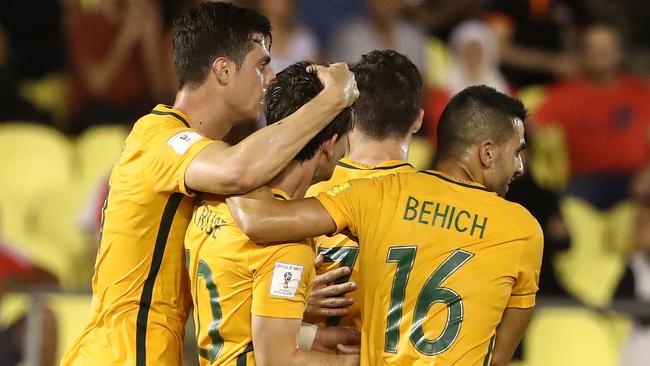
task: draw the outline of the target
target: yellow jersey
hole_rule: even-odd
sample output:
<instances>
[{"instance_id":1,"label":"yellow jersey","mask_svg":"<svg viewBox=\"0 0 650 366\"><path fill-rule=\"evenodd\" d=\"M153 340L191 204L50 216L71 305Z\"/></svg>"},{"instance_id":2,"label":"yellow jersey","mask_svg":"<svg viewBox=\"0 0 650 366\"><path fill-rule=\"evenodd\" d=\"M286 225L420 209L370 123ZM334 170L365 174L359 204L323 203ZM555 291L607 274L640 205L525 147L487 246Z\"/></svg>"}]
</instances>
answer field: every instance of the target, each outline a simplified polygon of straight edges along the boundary
<instances>
[{"instance_id":1,"label":"yellow jersey","mask_svg":"<svg viewBox=\"0 0 650 366\"><path fill-rule=\"evenodd\" d=\"M265 317L302 319L314 274L314 248L311 242L261 246L250 240L235 223L226 204L221 196L208 196L196 208L185 238L192 295L200 365L230 365L234 366L255 365L253 356L251 314ZM277 199L289 199L282 191L273 190Z\"/></svg>"},{"instance_id":2,"label":"yellow jersey","mask_svg":"<svg viewBox=\"0 0 650 366\"><path fill-rule=\"evenodd\" d=\"M543 247L542 231L538 223L526 209L519 205L502 199L479 184L457 180L435 171L392 173L378 178L356 180L338 185L316 197L333 217L339 232L347 227L360 243L359 260L362 321L362 365L447 365L480 366L489 364L496 328L506 307L529 308L534 307Z\"/></svg>"},{"instance_id":3,"label":"yellow jersey","mask_svg":"<svg viewBox=\"0 0 650 366\"><path fill-rule=\"evenodd\" d=\"M139 119L128 136L123 150L112 171L109 182L110 190L104 207L102 231L92 284L93 294L89 322L70 350L63 356L62 365L182 365L182 347L186 320L191 304L188 278L184 266L183 239L192 214L194 203L193 193L184 184L185 170L193 158L212 141L191 127L189 120L182 112L159 104L151 113Z\"/></svg>"},{"instance_id":4,"label":"yellow jersey","mask_svg":"<svg viewBox=\"0 0 650 366\"><path fill-rule=\"evenodd\" d=\"M358 254L358 244L355 239L343 234L339 234L332 236L322 236L315 239L318 253L324 255L324 264L316 270L318 275L343 266L351 267L351 274L336 280L336 284L352 281L359 283L359 275L357 262ZM307 192L306 196L314 196L331 188L336 185L353 179L379 177L396 171L414 171L413 167L407 162L396 160L388 161L376 166L372 166L352 161L346 157L340 160L335 168L331 178L327 181L320 182L311 186ZM323 323L329 326L353 326L361 330L361 314L357 294L362 290L358 289L345 296L353 298L355 302L348 308L348 314L343 317L329 317L325 319L308 319L319 323Z\"/></svg>"}]
</instances>

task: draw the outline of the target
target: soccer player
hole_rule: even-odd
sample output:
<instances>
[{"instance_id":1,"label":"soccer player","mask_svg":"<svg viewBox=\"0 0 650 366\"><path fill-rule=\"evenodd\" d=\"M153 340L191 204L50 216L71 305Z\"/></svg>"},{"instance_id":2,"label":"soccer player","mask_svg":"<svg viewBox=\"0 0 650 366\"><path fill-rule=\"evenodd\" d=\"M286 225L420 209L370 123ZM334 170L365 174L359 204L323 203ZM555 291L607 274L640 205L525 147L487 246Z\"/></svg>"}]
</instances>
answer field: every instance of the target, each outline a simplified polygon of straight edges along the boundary
<instances>
[{"instance_id":1,"label":"soccer player","mask_svg":"<svg viewBox=\"0 0 650 366\"><path fill-rule=\"evenodd\" d=\"M259 245L249 239L233 221L223 196L206 196L195 211L185 238L185 244L189 260L189 269L199 352L199 360L202 365L350 365L358 363L358 355L336 355L297 348L297 338L315 270L314 265L315 252L311 241L307 241L270 246ZM352 128L352 114L350 109L345 109L323 130L306 145L283 171L268 183L273 188L276 199L283 200L302 198L310 184L330 178L337 161L344 155L348 147L347 133ZM269 87L266 100L268 124L276 123L292 113L317 95L323 88L315 73L307 71L308 62L301 62L290 66L278 74Z\"/></svg>"},{"instance_id":2,"label":"soccer player","mask_svg":"<svg viewBox=\"0 0 650 366\"><path fill-rule=\"evenodd\" d=\"M126 141L124 149L111 174L110 191L104 209L103 230L92 283L93 291L90 319L82 334L63 358L62 364L177 365L182 363L182 344L184 329L191 302L185 265L183 239L195 205L194 192L206 192L222 194L243 193L265 183L280 172L312 137L355 100L358 94L352 75L342 63L317 69L324 86L323 91L297 111L280 122L256 132L238 145L231 147L220 141L233 125L258 120L266 87L273 73L269 67L270 25L266 18L252 10L220 2L205 2L195 6L176 21L173 30L173 53L179 88L173 108L159 104L153 111L136 122Z\"/></svg>"},{"instance_id":3,"label":"soccer player","mask_svg":"<svg viewBox=\"0 0 650 366\"><path fill-rule=\"evenodd\" d=\"M315 198L282 202L275 202L258 197L259 193L229 199L232 214L245 232L258 242L286 240L336 233L346 229L358 239L362 322L361 365L506 365L527 326L535 301L543 245L541 227L523 206L502 199L511 181L524 172L520 152L525 147L523 122L526 112L521 102L482 85L467 88L452 98L442 115L438 129L438 155L434 171L392 173L382 177L356 180L336 186Z\"/></svg>"},{"instance_id":4,"label":"soccer player","mask_svg":"<svg viewBox=\"0 0 650 366\"><path fill-rule=\"evenodd\" d=\"M416 66L405 56L393 50L377 50L364 55L358 63L351 68L356 80L360 95L354 105L355 125L350 134L350 153L338 163L330 180L313 185L308 191L307 196L314 196L336 185L353 179L375 177L398 171L414 171L413 167L406 162L412 134L416 132L422 124L423 112L421 107L422 89L422 79ZM339 278L335 283L342 284L348 281L357 284L359 279L357 262L358 254L358 243L344 234L339 234L332 237L322 236L316 239L318 251L324 258L324 264L319 268L319 272L326 272L344 265L352 269L351 275ZM319 316L308 320L319 322L325 321L327 325L339 325L361 327L360 312L355 292L351 292L346 298L331 298L322 302L332 308L320 308L325 312L332 314L348 314L344 316L329 316L325 319L319 314L308 314Z\"/></svg>"}]
</instances>

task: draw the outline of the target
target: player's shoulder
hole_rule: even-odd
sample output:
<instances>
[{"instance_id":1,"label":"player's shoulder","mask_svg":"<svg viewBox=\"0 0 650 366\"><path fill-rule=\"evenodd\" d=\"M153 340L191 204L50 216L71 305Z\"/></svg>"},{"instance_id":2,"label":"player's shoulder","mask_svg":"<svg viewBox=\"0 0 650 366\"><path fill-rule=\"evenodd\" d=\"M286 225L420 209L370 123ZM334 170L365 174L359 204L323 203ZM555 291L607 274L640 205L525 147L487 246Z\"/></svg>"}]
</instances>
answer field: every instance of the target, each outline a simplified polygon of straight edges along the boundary
<instances>
[{"instance_id":1,"label":"player's shoulder","mask_svg":"<svg viewBox=\"0 0 650 366\"><path fill-rule=\"evenodd\" d=\"M135 123L131 133L137 135L143 138L150 138L155 136L160 133L164 133L168 131L181 129L194 134L199 134L199 132L192 129L186 116L179 111L167 106L162 105L158 105L147 114L139 118Z\"/></svg>"},{"instance_id":2,"label":"player's shoulder","mask_svg":"<svg viewBox=\"0 0 650 366\"><path fill-rule=\"evenodd\" d=\"M530 212L527 208L518 203L510 201L500 197L496 197L503 202L503 210L512 222L514 227L519 228L525 236L534 236L541 235L542 229L538 221Z\"/></svg>"}]
</instances>

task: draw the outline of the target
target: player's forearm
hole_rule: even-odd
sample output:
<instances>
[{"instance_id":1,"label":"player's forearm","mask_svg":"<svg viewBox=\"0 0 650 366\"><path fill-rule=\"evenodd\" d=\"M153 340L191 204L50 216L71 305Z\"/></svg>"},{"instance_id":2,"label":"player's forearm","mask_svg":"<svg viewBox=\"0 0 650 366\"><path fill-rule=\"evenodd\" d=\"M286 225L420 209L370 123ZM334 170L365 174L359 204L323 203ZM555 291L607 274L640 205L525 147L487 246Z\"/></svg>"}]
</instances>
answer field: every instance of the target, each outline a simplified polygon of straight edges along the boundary
<instances>
[{"instance_id":1,"label":"player's forearm","mask_svg":"<svg viewBox=\"0 0 650 366\"><path fill-rule=\"evenodd\" d=\"M258 243L264 243L288 241L299 241L309 237L314 237L333 233L336 229L336 225L324 207L314 198L299 200L283 201L257 198L246 195L244 196L233 196L226 199L233 217L245 234Z\"/></svg>"},{"instance_id":2,"label":"player's forearm","mask_svg":"<svg viewBox=\"0 0 650 366\"><path fill-rule=\"evenodd\" d=\"M277 365L303 366L306 365L321 366L344 365L358 365L359 355L332 354L308 350L297 349L294 354L288 358L286 363L281 362Z\"/></svg>"},{"instance_id":3,"label":"player's forearm","mask_svg":"<svg viewBox=\"0 0 650 366\"><path fill-rule=\"evenodd\" d=\"M277 348L268 354L264 354L260 352L255 353L256 364L259 366L303 366L308 365L313 366L352 365L358 365L359 355L338 354L299 349L295 349L292 353L282 353L282 350Z\"/></svg>"},{"instance_id":4,"label":"player's forearm","mask_svg":"<svg viewBox=\"0 0 650 366\"><path fill-rule=\"evenodd\" d=\"M506 366L510 361L514 353L516 348L524 334L532 316L532 309L507 308L504 312L501 322L497 328L494 348L490 362L490 366Z\"/></svg>"},{"instance_id":5,"label":"player's forearm","mask_svg":"<svg viewBox=\"0 0 650 366\"><path fill-rule=\"evenodd\" d=\"M265 184L281 171L313 137L327 125L345 107L345 103L333 93L324 90L311 101L306 104L293 114L278 122L257 131L237 145L233 147L233 163L246 168L243 172L243 180L248 183L245 191L235 193L244 193Z\"/></svg>"}]
</instances>

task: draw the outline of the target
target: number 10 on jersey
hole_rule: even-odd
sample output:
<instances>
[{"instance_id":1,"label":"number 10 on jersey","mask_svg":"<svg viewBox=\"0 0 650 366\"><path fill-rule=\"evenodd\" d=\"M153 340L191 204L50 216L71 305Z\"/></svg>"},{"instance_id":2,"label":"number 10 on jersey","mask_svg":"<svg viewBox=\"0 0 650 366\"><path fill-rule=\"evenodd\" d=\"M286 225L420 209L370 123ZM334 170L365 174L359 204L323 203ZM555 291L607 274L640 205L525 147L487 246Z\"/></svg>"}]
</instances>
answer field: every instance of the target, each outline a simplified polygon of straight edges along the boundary
<instances>
[{"instance_id":1,"label":"number 10 on jersey","mask_svg":"<svg viewBox=\"0 0 650 366\"><path fill-rule=\"evenodd\" d=\"M444 281L475 255L463 250L456 250L432 273L422 288L416 302L412 323L409 329L409 339L418 352L430 356L442 353L451 347L459 334L463 319L463 305L462 298L454 290L440 286ZM386 263L396 263L397 267L392 287L390 305L387 316L387 326L385 336L385 353L396 353L399 345L399 331L406 288L410 273L414 265L417 248L416 246L389 247ZM442 331L436 339L427 339L424 335L423 325L427 314L431 306L436 303L441 303L447 306L448 315L447 320Z\"/></svg>"}]
</instances>

